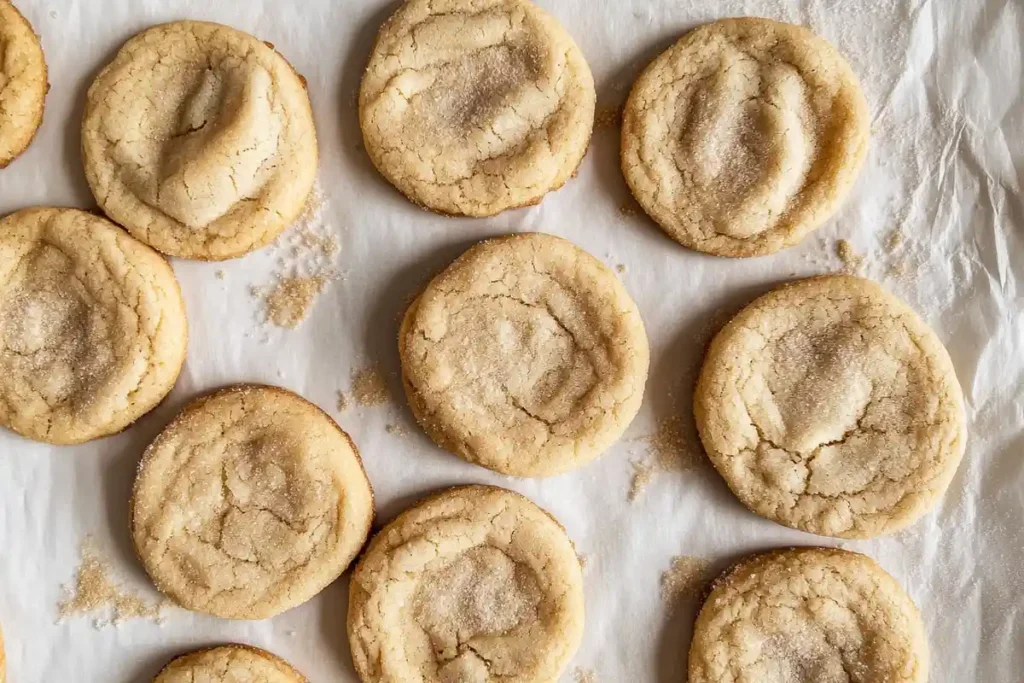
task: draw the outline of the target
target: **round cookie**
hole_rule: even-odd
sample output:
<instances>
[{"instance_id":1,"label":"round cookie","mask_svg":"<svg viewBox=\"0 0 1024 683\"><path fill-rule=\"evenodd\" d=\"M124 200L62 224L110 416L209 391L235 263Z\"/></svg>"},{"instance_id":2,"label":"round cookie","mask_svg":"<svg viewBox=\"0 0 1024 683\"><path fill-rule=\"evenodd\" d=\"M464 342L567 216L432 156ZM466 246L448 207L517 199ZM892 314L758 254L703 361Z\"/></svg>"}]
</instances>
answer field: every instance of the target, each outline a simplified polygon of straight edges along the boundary
<instances>
[{"instance_id":1,"label":"round cookie","mask_svg":"<svg viewBox=\"0 0 1024 683\"><path fill-rule=\"evenodd\" d=\"M0 424L28 438L55 444L75 444L119 432L159 404L174 385L185 358L188 335L184 304L174 273L164 258L103 218L74 209L38 208L23 210L0 219Z\"/></svg>"},{"instance_id":2,"label":"round cookie","mask_svg":"<svg viewBox=\"0 0 1024 683\"><path fill-rule=\"evenodd\" d=\"M48 89L47 70L40 41L29 23L9 0L0 0L0 169L4 168L28 148L42 122L45 98Z\"/></svg>"},{"instance_id":3,"label":"round cookie","mask_svg":"<svg viewBox=\"0 0 1024 683\"><path fill-rule=\"evenodd\" d=\"M923 622L913 602L896 581L869 557L853 552L826 548L802 548L769 552L749 557L717 579L697 618L689 655L689 683L731 683L735 681L757 681L761 683L926 683L928 676L928 649Z\"/></svg>"},{"instance_id":4,"label":"round cookie","mask_svg":"<svg viewBox=\"0 0 1024 683\"><path fill-rule=\"evenodd\" d=\"M409 508L376 535L352 576L348 617L348 634L355 666L362 683L381 683L389 681L504 683L544 683L557 680L581 642L584 622L584 601L581 568L573 546L556 520L529 500L513 492L489 486L465 486L444 491Z\"/></svg>"},{"instance_id":5,"label":"round cookie","mask_svg":"<svg viewBox=\"0 0 1024 683\"><path fill-rule=\"evenodd\" d=\"M88 182L102 210L139 239L167 254L193 259L218 260L238 257L270 242L301 213L316 177L318 157L315 129L304 80L272 46L234 28L206 22L182 21L152 27L129 40L89 87L82 130L84 164Z\"/></svg>"},{"instance_id":6,"label":"round cookie","mask_svg":"<svg viewBox=\"0 0 1024 683\"><path fill-rule=\"evenodd\" d=\"M574 175L586 152L593 128L596 97L593 77L579 48L556 20L527 0L407 0L382 27L363 79L359 97L359 118L367 152L380 173L413 202L445 215L490 216L505 210L539 203L546 193L559 188Z\"/></svg>"},{"instance_id":7,"label":"round cookie","mask_svg":"<svg viewBox=\"0 0 1024 683\"><path fill-rule=\"evenodd\" d=\"M154 679L154 683L259 683L308 683L306 679L282 659L264 650L246 645L231 644L197 651L174 658Z\"/></svg>"},{"instance_id":8,"label":"round cookie","mask_svg":"<svg viewBox=\"0 0 1024 683\"><path fill-rule=\"evenodd\" d=\"M636 82L625 106L622 131L622 168L631 191L644 209L673 239L690 248L719 256L745 257L769 254L795 244L829 218L853 186L868 149L870 114L857 78L838 51L805 28L764 19L743 18L718 21L691 31L651 63Z\"/></svg>"},{"instance_id":9,"label":"round cookie","mask_svg":"<svg viewBox=\"0 0 1024 683\"><path fill-rule=\"evenodd\" d=\"M349 437L322 410L287 390L268 386L242 385L228 388L191 402L148 448L141 461L131 501L131 531L137 553L157 588L182 607L228 619L265 619L310 600L343 573L361 549L369 533L374 511L373 495L358 454Z\"/></svg>"},{"instance_id":10,"label":"round cookie","mask_svg":"<svg viewBox=\"0 0 1024 683\"><path fill-rule=\"evenodd\" d=\"M848 538L868 538L897 531L915 521L934 505L949 484L965 450L966 428L962 394L949 356L933 332L909 307L870 280L842 275L797 281L756 299L727 324L711 343L696 387L694 405L698 429L708 455L735 494L754 512L787 526L818 534Z\"/></svg>"},{"instance_id":11,"label":"round cookie","mask_svg":"<svg viewBox=\"0 0 1024 683\"><path fill-rule=\"evenodd\" d=\"M502 473L519 476L550 476L577 468L596 457L620 437L640 408L649 364L648 342L637 307L609 268L568 241L547 234L529 233L489 240L475 245L432 281L407 310L400 332L399 346L405 388L413 414L435 442L471 462Z\"/></svg>"}]
</instances>

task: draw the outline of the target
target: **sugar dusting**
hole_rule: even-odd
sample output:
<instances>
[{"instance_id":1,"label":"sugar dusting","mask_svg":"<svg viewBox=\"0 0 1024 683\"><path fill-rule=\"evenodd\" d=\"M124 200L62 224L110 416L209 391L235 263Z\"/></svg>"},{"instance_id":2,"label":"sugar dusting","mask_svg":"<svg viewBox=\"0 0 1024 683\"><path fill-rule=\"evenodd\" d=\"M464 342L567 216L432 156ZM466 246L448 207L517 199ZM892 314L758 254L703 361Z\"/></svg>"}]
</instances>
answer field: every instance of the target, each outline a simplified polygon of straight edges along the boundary
<instances>
[{"instance_id":1,"label":"sugar dusting","mask_svg":"<svg viewBox=\"0 0 1024 683\"><path fill-rule=\"evenodd\" d=\"M573 679L575 683L597 683L598 679L594 670L580 667L576 667L573 672Z\"/></svg>"},{"instance_id":2,"label":"sugar dusting","mask_svg":"<svg viewBox=\"0 0 1024 683\"><path fill-rule=\"evenodd\" d=\"M115 577L110 563L100 552L91 538L86 538L80 548L80 561L73 583L64 587L66 596L58 605L59 616L61 621L71 617L90 614L98 615L93 624L98 629L111 625L119 625L131 619L147 619L162 623L162 612L171 603L166 600L151 600L130 589Z\"/></svg>"},{"instance_id":3,"label":"sugar dusting","mask_svg":"<svg viewBox=\"0 0 1024 683\"><path fill-rule=\"evenodd\" d=\"M636 500L653 480L661 474L671 472L688 472L700 464L702 451L697 440L696 430L690 420L684 418L681 409L670 415L659 420L654 432L640 439L647 445L646 457L632 462L633 474L627 498L631 502Z\"/></svg>"},{"instance_id":4,"label":"sugar dusting","mask_svg":"<svg viewBox=\"0 0 1024 683\"><path fill-rule=\"evenodd\" d=\"M677 556L672 559L670 567L662 573L660 584L660 590L663 601L670 610L674 610L685 599L698 597L702 589L710 577L709 573L710 563L708 559L686 556Z\"/></svg>"},{"instance_id":5,"label":"sugar dusting","mask_svg":"<svg viewBox=\"0 0 1024 683\"><path fill-rule=\"evenodd\" d=\"M327 218L328 203L318 181L314 186L303 212L295 223L279 237L272 247L277 256L271 283L252 287L250 292L260 305L263 321L285 329L295 329L306 319L317 298L329 284L340 277L335 261L341 249L340 242Z\"/></svg>"},{"instance_id":6,"label":"sugar dusting","mask_svg":"<svg viewBox=\"0 0 1024 683\"><path fill-rule=\"evenodd\" d=\"M337 412L344 412L354 403L363 407L373 407L386 404L389 400L387 383L378 366L372 365L355 370L352 375L352 383L350 392L339 391L337 395ZM397 433L397 429L391 433Z\"/></svg>"}]
</instances>

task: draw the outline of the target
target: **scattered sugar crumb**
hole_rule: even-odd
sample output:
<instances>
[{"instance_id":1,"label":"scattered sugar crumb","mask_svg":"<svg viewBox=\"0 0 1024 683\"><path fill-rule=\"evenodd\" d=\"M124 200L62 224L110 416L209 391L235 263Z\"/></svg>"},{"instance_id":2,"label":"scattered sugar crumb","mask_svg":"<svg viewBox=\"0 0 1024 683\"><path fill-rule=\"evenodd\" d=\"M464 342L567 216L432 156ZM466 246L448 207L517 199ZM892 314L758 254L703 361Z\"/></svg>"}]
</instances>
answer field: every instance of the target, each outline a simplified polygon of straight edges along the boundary
<instances>
[{"instance_id":1,"label":"scattered sugar crumb","mask_svg":"<svg viewBox=\"0 0 1024 683\"><path fill-rule=\"evenodd\" d=\"M263 321L287 329L294 329L306 318L317 298L331 282L340 278L335 262L341 249L339 240L331 226L327 223L326 200L319 182L316 182L301 216L274 243L272 249L277 257L271 285L251 286L251 294L260 304Z\"/></svg>"},{"instance_id":2,"label":"scattered sugar crumb","mask_svg":"<svg viewBox=\"0 0 1024 683\"><path fill-rule=\"evenodd\" d=\"M577 552L577 557L582 570L586 570L588 567L590 561L590 557L588 553Z\"/></svg>"},{"instance_id":3,"label":"scattered sugar crumb","mask_svg":"<svg viewBox=\"0 0 1024 683\"><path fill-rule=\"evenodd\" d=\"M836 243L835 252L842 264L842 271L850 273L856 273L860 272L863 266L865 258L864 256L856 252L852 244L848 241L844 239L839 239Z\"/></svg>"},{"instance_id":4,"label":"scattered sugar crumb","mask_svg":"<svg viewBox=\"0 0 1024 683\"><path fill-rule=\"evenodd\" d=\"M697 597L709 577L710 561L700 558L685 556L677 556L672 559L670 567L662 573L660 585L662 599L671 610L677 607L679 602L686 598Z\"/></svg>"},{"instance_id":5,"label":"scattered sugar crumb","mask_svg":"<svg viewBox=\"0 0 1024 683\"><path fill-rule=\"evenodd\" d=\"M351 394L357 404L368 407L383 405L388 402L387 384L377 366L371 366L357 370L352 376L352 390Z\"/></svg>"},{"instance_id":6,"label":"scattered sugar crumb","mask_svg":"<svg viewBox=\"0 0 1024 683\"><path fill-rule=\"evenodd\" d=\"M396 436L403 436L407 434L407 431L403 425L388 423L385 427L385 431L389 434Z\"/></svg>"},{"instance_id":7,"label":"scattered sugar crumb","mask_svg":"<svg viewBox=\"0 0 1024 683\"><path fill-rule=\"evenodd\" d=\"M75 616L91 614L98 615L93 624L98 629L112 624L118 625L132 619L147 619L162 623L163 610L171 604L167 599L151 600L124 586L122 582L114 577L112 568L108 560L102 556L92 539L87 537L80 546L80 560L73 583L63 587L66 597L58 605L59 621Z\"/></svg>"},{"instance_id":8,"label":"scattered sugar crumb","mask_svg":"<svg viewBox=\"0 0 1024 683\"><path fill-rule=\"evenodd\" d=\"M615 267L616 272L620 274L622 274L626 272L627 268L624 264L619 263Z\"/></svg>"},{"instance_id":9,"label":"scattered sugar crumb","mask_svg":"<svg viewBox=\"0 0 1024 683\"><path fill-rule=\"evenodd\" d=\"M654 477L654 468L650 462L646 460L636 460L631 463L633 467L633 473L627 499L631 502L637 499L643 492Z\"/></svg>"},{"instance_id":10,"label":"scattered sugar crumb","mask_svg":"<svg viewBox=\"0 0 1024 683\"><path fill-rule=\"evenodd\" d=\"M632 217L638 215L640 208L635 201L628 201L619 206L620 215L624 217Z\"/></svg>"},{"instance_id":11,"label":"scattered sugar crumb","mask_svg":"<svg viewBox=\"0 0 1024 683\"><path fill-rule=\"evenodd\" d=\"M226 275L225 271L221 270L217 270L215 273L215 277L219 280L224 280L226 276Z\"/></svg>"},{"instance_id":12,"label":"scattered sugar crumb","mask_svg":"<svg viewBox=\"0 0 1024 683\"><path fill-rule=\"evenodd\" d=\"M601 129L614 128L620 126L622 114L621 108L616 106L600 107L596 112L594 125L595 129Z\"/></svg>"},{"instance_id":13,"label":"scattered sugar crumb","mask_svg":"<svg viewBox=\"0 0 1024 683\"><path fill-rule=\"evenodd\" d=\"M885 250L889 253L899 248L903 242L903 234L898 228L891 231L886 238L885 243Z\"/></svg>"},{"instance_id":14,"label":"scattered sugar crumb","mask_svg":"<svg viewBox=\"0 0 1024 683\"><path fill-rule=\"evenodd\" d=\"M575 667L573 674L574 683L597 683L597 678L595 672L591 669L587 669L580 667Z\"/></svg>"},{"instance_id":15,"label":"scattered sugar crumb","mask_svg":"<svg viewBox=\"0 0 1024 683\"><path fill-rule=\"evenodd\" d=\"M673 471L684 472L694 469L700 462L701 451L696 442L696 437L689 423L685 421L680 411L660 420L654 433L640 438L647 444L648 454L646 458L633 462L633 476L627 498L630 502L636 500L645 489L659 474Z\"/></svg>"},{"instance_id":16,"label":"scattered sugar crumb","mask_svg":"<svg viewBox=\"0 0 1024 683\"><path fill-rule=\"evenodd\" d=\"M337 400L336 404L337 412L341 413L346 411L350 406L351 401L348 395L344 392L339 390L337 393Z\"/></svg>"}]
</instances>

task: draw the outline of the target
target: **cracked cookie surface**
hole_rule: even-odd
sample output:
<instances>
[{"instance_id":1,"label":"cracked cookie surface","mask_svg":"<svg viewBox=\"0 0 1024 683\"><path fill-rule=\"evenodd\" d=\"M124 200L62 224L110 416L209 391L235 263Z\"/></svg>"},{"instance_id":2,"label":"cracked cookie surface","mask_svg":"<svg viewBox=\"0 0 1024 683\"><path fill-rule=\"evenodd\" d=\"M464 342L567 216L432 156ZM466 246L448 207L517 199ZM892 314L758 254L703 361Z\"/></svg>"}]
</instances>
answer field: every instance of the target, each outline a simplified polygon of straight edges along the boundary
<instances>
[{"instance_id":1,"label":"cracked cookie surface","mask_svg":"<svg viewBox=\"0 0 1024 683\"><path fill-rule=\"evenodd\" d=\"M373 494L356 450L348 436L322 410L285 389L241 384L193 401L149 446L141 461L131 503L131 532L137 552L156 587L182 607L224 618L257 620L271 617L312 599L348 567L367 539L373 515Z\"/></svg>"},{"instance_id":2,"label":"cracked cookie surface","mask_svg":"<svg viewBox=\"0 0 1024 683\"><path fill-rule=\"evenodd\" d=\"M270 242L300 214L315 181L318 159L316 135L305 82L272 47L241 31L214 23L184 21L155 26L130 39L94 81L88 92L82 131L86 178L102 210L144 242L165 253L186 258L216 260L238 257Z\"/></svg>"},{"instance_id":3,"label":"cracked cookie surface","mask_svg":"<svg viewBox=\"0 0 1024 683\"><path fill-rule=\"evenodd\" d=\"M484 241L469 249L426 287L407 311L400 332L399 347L405 388L413 414L436 443L469 461L502 473L518 476L548 476L574 469L592 460L620 437L640 408L649 364L648 342L637 307L610 268L566 240L540 233L527 233Z\"/></svg>"},{"instance_id":4,"label":"cracked cookie surface","mask_svg":"<svg viewBox=\"0 0 1024 683\"><path fill-rule=\"evenodd\" d=\"M867 538L894 532L914 522L932 506L947 488L965 451L966 431L963 398L950 357L933 332L909 307L874 282L851 276L827 276L795 282L756 299L723 328L709 348L696 388L694 402L696 420L706 452L735 494L753 511L779 523L813 533L846 538Z\"/></svg>"},{"instance_id":5,"label":"cracked cookie surface","mask_svg":"<svg viewBox=\"0 0 1024 683\"><path fill-rule=\"evenodd\" d=\"M928 650L924 626L914 603L897 582L869 557L854 552L825 548L797 548L770 552L749 557L717 579L698 616L689 655L689 683L926 683L928 676Z\"/></svg>"},{"instance_id":6,"label":"cracked cookie surface","mask_svg":"<svg viewBox=\"0 0 1024 683\"><path fill-rule=\"evenodd\" d=\"M154 679L154 683L307 683L306 679L282 659L261 649L245 645L232 644L197 651L180 656L171 661Z\"/></svg>"},{"instance_id":7,"label":"cracked cookie surface","mask_svg":"<svg viewBox=\"0 0 1024 683\"><path fill-rule=\"evenodd\" d=\"M596 96L592 74L579 48L557 21L527 0L407 0L382 27L363 79L359 98L360 122L367 152L382 175L414 203L447 215L488 216L509 209L538 203L547 192L559 188L574 175L586 152L593 127Z\"/></svg>"},{"instance_id":8,"label":"cracked cookie surface","mask_svg":"<svg viewBox=\"0 0 1024 683\"><path fill-rule=\"evenodd\" d=\"M348 633L356 669L363 683L399 681L410 683L548 683L557 680L578 647L582 637L584 618L582 571L574 547L556 520L529 500L513 492L490 486L465 486L444 491L409 508L376 535L352 576L348 617Z\"/></svg>"},{"instance_id":9,"label":"cracked cookie surface","mask_svg":"<svg viewBox=\"0 0 1024 683\"><path fill-rule=\"evenodd\" d=\"M172 269L163 257L103 218L74 209L36 208L19 211L0 220L0 424L28 438L55 444L75 444L119 432L161 402L174 385L186 356L187 326L183 299Z\"/></svg>"},{"instance_id":10,"label":"cracked cookie surface","mask_svg":"<svg viewBox=\"0 0 1024 683\"><path fill-rule=\"evenodd\" d=\"M636 82L625 107L622 131L622 168L632 192L648 214L674 239L687 247L713 254L736 257L766 255L795 244L834 214L854 183L867 152L870 121L868 108L857 78L841 55L829 44L803 27L762 19L742 18L718 21L693 30L653 61Z\"/></svg>"},{"instance_id":11,"label":"cracked cookie surface","mask_svg":"<svg viewBox=\"0 0 1024 683\"><path fill-rule=\"evenodd\" d=\"M46 94L48 89L46 64L41 44L29 23L9 0L0 0L0 170L5 167L28 148L42 122Z\"/></svg>"}]
</instances>

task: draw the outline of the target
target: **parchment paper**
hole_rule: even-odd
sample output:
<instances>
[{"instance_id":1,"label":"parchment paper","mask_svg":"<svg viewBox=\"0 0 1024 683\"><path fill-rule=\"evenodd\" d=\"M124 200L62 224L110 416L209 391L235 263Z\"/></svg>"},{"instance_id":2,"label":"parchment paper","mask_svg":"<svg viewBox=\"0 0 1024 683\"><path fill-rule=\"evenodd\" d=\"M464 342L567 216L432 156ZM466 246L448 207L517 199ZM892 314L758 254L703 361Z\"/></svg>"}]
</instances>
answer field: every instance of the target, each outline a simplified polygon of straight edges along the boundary
<instances>
[{"instance_id":1,"label":"parchment paper","mask_svg":"<svg viewBox=\"0 0 1024 683\"><path fill-rule=\"evenodd\" d=\"M276 264L270 251L219 265L174 261L187 301L191 335L187 365L169 401L122 435L78 447L54 448L0 433L0 618L7 643L10 683L148 681L169 657L195 647L236 639L265 647L290 661L314 682L355 681L344 633L348 575L307 604L266 623L226 622L173 609L162 626L143 620L97 630L89 617L56 623L62 584L73 578L80 541L89 533L132 586L150 591L128 545L126 502L140 451L189 398L238 380L282 384L330 410L355 369L377 363L388 376L392 401L389 406L351 409L337 417L363 452L384 522L425 492L456 483L489 482L517 489L553 512L588 557L586 637L574 665L594 669L598 681L682 681L695 599L668 611L659 594L659 578L675 555L709 557L719 569L749 550L836 542L785 529L745 511L709 467L659 476L633 504L626 500L634 459L645 457L642 437L673 410L689 414L692 382L708 335L725 315L782 280L836 269L835 239L847 238L866 259L864 271L907 299L934 326L952 354L965 394L970 427L968 454L936 511L898 537L843 544L877 558L911 593L926 620L933 659L932 681L1006 683L1024 680L1024 433L1024 206L1019 191L1024 170L1023 3L1007 0L540 0L579 41L595 74L602 108L620 105L639 70L686 29L717 17L753 14L806 23L841 48L862 78L874 113L873 151L855 190L838 217L798 247L772 257L735 261L699 255L670 242L644 216L620 212L629 195L618 169L618 129L599 129L578 178L534 208L507 213L486 221L437 218L410 205L376 175L361 148L353 101L374 34L397 4L387 0L16 0L42 37L52 82L43 127L28 153L0 175L0 212L41 204L93 207L78 151L83 98L91 79L128 37L155 22L187 18L221 21L272 42L308 80L321 143L321 182L329 202L325 215L344 246L337 263L346 277L328 287L300 329L261 329L249 288L267 283ZM504 479L440 451L414 426L397 377L396 330L406 301L426 279L477 239L531 229L563 235L609 263L625 265L624 282L640 306L652 344L652 371L643 411L620 443L582 471L542 481ZM893 229L904 239L891 255L885 245Z\"/></svg>"}]
</instances>

